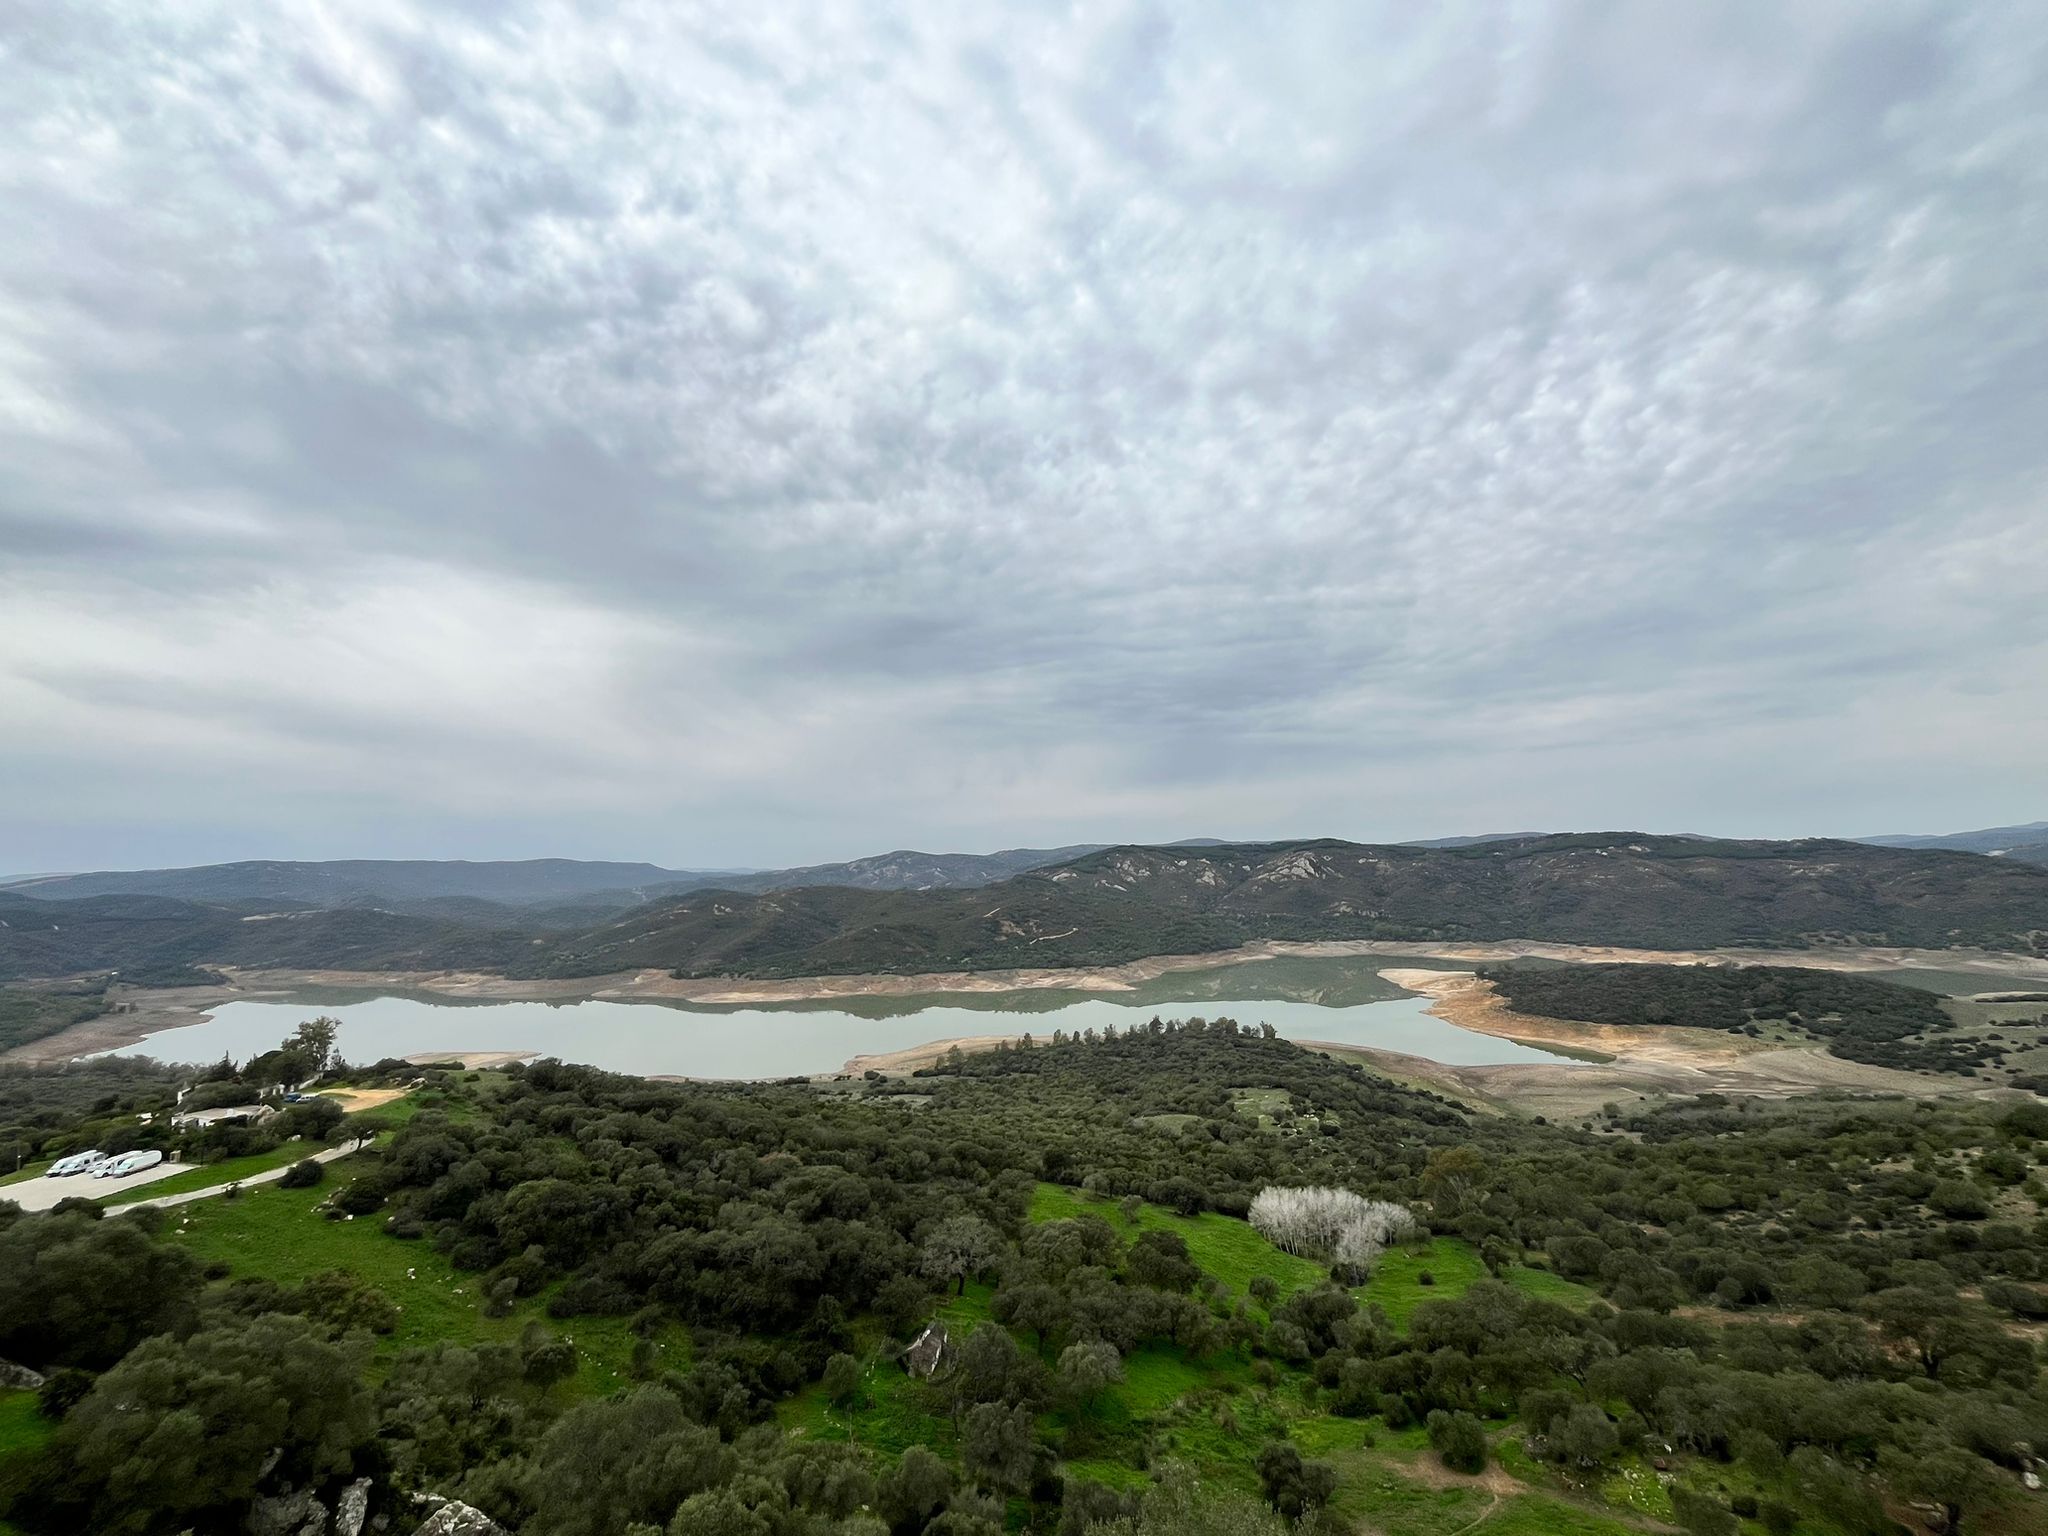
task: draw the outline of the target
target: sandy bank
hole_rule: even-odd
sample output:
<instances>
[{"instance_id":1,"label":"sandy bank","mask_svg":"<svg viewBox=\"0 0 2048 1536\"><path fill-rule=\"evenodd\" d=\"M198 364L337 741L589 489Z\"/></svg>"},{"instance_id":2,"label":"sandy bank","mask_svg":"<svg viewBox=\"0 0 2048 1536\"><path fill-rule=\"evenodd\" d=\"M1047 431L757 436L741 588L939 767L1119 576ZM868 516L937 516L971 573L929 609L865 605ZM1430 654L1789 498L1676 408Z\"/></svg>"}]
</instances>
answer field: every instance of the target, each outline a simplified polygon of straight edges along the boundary
<instances>
[{"instance_id":1,"label":"sandy bank","mask_svg":"<svg viewBox=\"0 0 2048 1536\"><path fill-rule=\"evenodd\" d=\"M1583 1116L1607 1102L1670 1094L1720 1093L1776 1099L1821 1090L1900 1094L1915 1097L1996 1095L2000 1090L1970 1079L1935 1078L1838 1058L1816 1045L1785 1045L1716 1031L1666 1026L1633 1027L1535 1017L1512 1011L1488 983L1469 973L1387 968L1379 974L1396 984L1432 997L1430 1013L1464 1029L1537 1044L1600 1052L1612 1059L1602 1063L1463 1066L1422 1063L1431 1085L1454 1096L1560 1117Z\"/></svg>"},{"instance_id":2,"label":"sandy bank","mask_svg":"<svg viewBox=\"0 0 2048 1536\"><path fill-rule=\"evenodd\" d=\"M5 1060L49 1064L140 1042L158 1031L205 1021L213 1008L230 1001L287 1000L307 990L321 988L473 1001L658 1001L726 1005L764 1005L878 997L976 995L1053 990L1115 995L1171 975L1286 957L1325 958L1422 957L1472 965L1527 956L1585 962L1743 963L1796 965L1851 971L1922 969L1985 975L1988 986L2038 983L2048 991L2048 959L1983 951L1848 947L1806 950L1646 950L1522 941L1442 944L1420 941L1264 941L1224 951L1151 957L1113 966L821 976L772 980L733 978L676 979L658 968L580 978L518 979L471 971L228 971L229 986L174 989L114 988L111 993L121 1010L5 1053ZM1478 1031L1607 1051L1607 1044L1537 1034L1520 1015L1512 1028L1490 1027L1486 1008L1439 997L1456 1008L1438 1016ZM1440 972L1398 970L1384 973L1404 986L1403 976L1436 977Z\"/></svg>"}]
</instances>

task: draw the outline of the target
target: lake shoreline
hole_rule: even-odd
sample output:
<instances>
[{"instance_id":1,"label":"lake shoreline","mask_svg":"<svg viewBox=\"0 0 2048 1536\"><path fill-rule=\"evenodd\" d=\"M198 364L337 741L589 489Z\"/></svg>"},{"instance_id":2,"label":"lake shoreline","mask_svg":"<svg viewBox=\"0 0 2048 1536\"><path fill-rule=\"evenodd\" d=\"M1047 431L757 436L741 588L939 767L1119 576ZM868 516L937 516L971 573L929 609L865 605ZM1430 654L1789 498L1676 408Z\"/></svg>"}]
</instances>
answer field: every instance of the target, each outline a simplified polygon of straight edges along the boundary
<instances>
[{"instance_id":1,"label":"lake shoreline","mask_svg":"<svg viewBox=\"0 0 2048 1536\"><path fill-rule=\"evenodd\" d=\"M1239 998L1223 1005L1161 1006L1143 995L1001 994L974 999L922 996L881 1015L823 1004L759 1008L690 1007L620 997L455 1003L424 994L333 994L240 996L180 1015L181 1026L112 1050L182 1062L245 1060L272 1047L316 1011L338 1020L340 1055L358 1065L383 1060L481 1062L552 1056L618 1073L740 1081L856 1075L882 1063L892 1070L934 1059L955 1043L984 1049L1002 1040L1133 1031L1159 1016L1231 1016L1289 1039L1329 1039L1414 1052L1451 1063L1540 1063L1560 1059L1544 1046L1464 1030L1428 1014L1428 1000L1350 962L1329 962L1305 989L1254 991L1259 976L1233 972Z\"/></svg>"},{"instance_id":2,"label":"lake shoreline","mask_svg":"<svg viewBox=\"0 0 2048 1536\"><path fill-rule=\"evenodd\" d=\"M769 981L734 977L682 980L651 970L579 978L513 979L478 972L308 971L229 972L229 985L178 989L114 988L118 1010L8 1052L2 1060L47 1065L141 1044L157 1033L208 1022L222 1005L244 1002L292 1003L315 1009L298 994L329 989L457 1004L635 1002L716 1008L768 1007L872 999L942 999L1065 991L1109 1002L1163 978L1275 959L1427 959L1447 969L1389 966L1378 973L1406 993L1433 997L1428 1013L1461 1031L1488 1034L1572 1060L1479 1065L1447 1063L1398 1051L1380 1053L1456 1071L1547 1073L1582 1071L1587 1051L1618 1058L1612 1065L1623 1073L1645 1063L1643 1040L1589 1037L1584 1026L1537 1027L1524 1015L1501 1019L1470 995L1471 971L1448 969L1518 958L1613 962L1796 964L1849 971L1933 971L1982 975L1987 981L2048 980L2048 960L1996 952L1847 947L1826 950L1656 951L1524 941L1444 944L1410 941L1268 942L1201 954L1152 957L1112 967L805 977ZM963 1049L987 1048L1004 1035L956 1034L904 1049L854 1053L839 1070L764 1074L828 1077L899 1068L896 1059L935 1057L956 1043ZM1702 1053L1667 1038L1647 1050L1656 1075L1702 1063ZM1158 1012L1205 1015L1259 1007L1259 1002L1206 999L1157 1003ZM465 1051L401 1053L445 1060L478 1053L474 1046ZM532 1058L539 1050L493 1050L485 1055ZM1886 1082L1854 1085L1898 1090L1898 1073ZM1374 1049L1338 1042L1341 1051Z\"/></svg>"}]
</instances>

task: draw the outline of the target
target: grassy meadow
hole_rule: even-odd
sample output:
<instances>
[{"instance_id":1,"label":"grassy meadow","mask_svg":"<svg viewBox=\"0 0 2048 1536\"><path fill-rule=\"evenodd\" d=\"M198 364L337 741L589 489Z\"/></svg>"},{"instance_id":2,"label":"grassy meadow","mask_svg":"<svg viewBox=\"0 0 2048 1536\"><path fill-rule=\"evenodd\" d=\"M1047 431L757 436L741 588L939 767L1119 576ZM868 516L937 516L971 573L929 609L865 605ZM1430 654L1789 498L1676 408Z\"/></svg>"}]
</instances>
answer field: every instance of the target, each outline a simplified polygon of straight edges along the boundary
<instances>
[{"instance_id":1,"label":"grassy meadow","mask_svg":"<svg viewBox=\"0 0 2048 1536\"><path fill-rule=\"evenodd\" d=\"M1231 1347L1202 1355L1155 1343L1125 1357L1122 1380L1085 1404L1045 1412L1039 1427L1058 1448L1068 1477L1137 1488L1166 1460L1189 1462L1207 1484L1257 1493L1256 1456L1269 1441L1286 1440L1339 1473L1335 1512L1379 1536L1615 1536L1670 1529L1669 1475L1624 1455L1585 1486L1526 1453L1514 1422L1488 1424L1494 1464L1478 1478L1447 1471L1420 1425L1337 1415L1308 1371ZM345 1159L318 1189L287 1190L268 1184L167 1212L163 1235L187 1248L216 1277L257 1276L288 1286L339 1269L382 1292L398 1308L396 1329L377 1343L378 1372L406 1347L517 1341L536 1321L574 1342L579 1370L557 1390L566 1398L603 1397L629 1385L633 1333L624 1317L546 1318L546 1294L522 1300L503 1318L485 1315L481 1276L457 1270L432 1243L391 1236L380 1216L330 1220L325 1197L350 1175ZM960 1440L944 1387L913 1381L896 1362L899 1345L873 1317L853 1322L863 1386L851 1406L834 1405L815 1384L780 1404L776 1418L793 1435L858 1444L893 1457L918 1444L957 1457ZM1033 1188L1027 1215L1034 1224L1094 1215L1128 1241L1147 1231L1177 1233L1200 1269L1247 1303L1255 1279L1271 1279L1279 1302L1327 1282L1325 1266L1277 1249L1246 1222L1211 1211L1188 1217L1156 1203L1118 1201L1043 1181ZM1458 1237L1438 1236L1387 1251L1354 1295L1404 1333L1424 1303L1456 1299L1489 1276L1476 1248ZM209 1186L293 1162L310 1148L295 1142L253 1157L228 1160L132 1193L134 1197ZM465 1116L499 1087L490 1074L468 1074L455 1096L424 1106L417 1094L368 1112L385 1122L404 1122L425 1107ZM1595 1293L1534 1265L1512 1264L1499 1277L1523 1293L1577 1309L1592 1304ZM30 1393L0 1394L0 1453L32 1444L51 1431ZM959 1337L989 1320L993 1288L984 1279L944 1298L931 1315ZM1295 1110L1284 1090L1241 1090L1235 1112L1265 1129L1291 1120ZM672 1324L655 1337L663 1365L683 1365L691 1356L688 1330ZM1687 1467L1680 1476L1709 1479L1726 1495L1731 1468Z\"/></svg>"},{"instance_id":2,"label":"grassy meadow","mask_svg":"<svg viewBox=\"0 0 2048 1536\"><path fill-rule=\"evenodd\" d=\"M268 1184L235 1197L194 1202L170 1212L164 1235L182 1243L201 1261L239 1275L256 1275L290 1286L330 1270L344 1270L384 1293L400 1310L396 1329L379 1342L378 1355L386 1359L402 1348L446 1341L464 1346L487 1342L516 1343L526 1325L537 1321L573 1340L579 1355L579 1373L567 1389L579 1395L605 1395L628 1382L626 1367L633 1341L626 1319L581 1317L559 1324L545 1317L545 1295L520 1301L507 1317L485 1316L480 1276L458 1272L441 1252L423 1240L402 1240L385 1233L380 1216L330 1221L320 1209L328 1188L285 1190ZM677 1363L687 1358L687 1337L678 1328L657 1339L657 1347Z\"/></svg>"},{"instance_id":3,"label":"grassy meadow","mask_svg":"<svg viewBox=\"0 0 2048 1536\"><path fill-rule=\"evenodd\" d=\"M1574 1489L1552 1469L1521 1456L1516 1479L1462 1477L1440 1467L1420 1424L1393 1429L1377 1418L1341 1418L1318 1406L1321 1394L1305 1372L1282 1366L1267 1373L1235 1349L1196 1359L1168 1346L1151 1346L1125 1358L1124 1379L1082 1410L1054 1410L1041 1420L1061 1444L1067 1475L1121 1487L1142 1486L1152 1465L1170 1458L1194 1463L1204 1481L1252 1494L1260 1487L1253 1464L1260 1448L1274 1437L1291 1440L1305 1455L1329 1461L1341 1475L1337 1511L1384 1536L1447 1536L1480 1526L1492 1536L1616 1536L1648 1529L1641 1510L1607 1500L1600 1489ZM1149 1229L1177 1232L1200 1267L1242 1296L1255 1276L1271 1276L1285 1297L1326 1279L1322 1266L1276 1249L1245 1222L1211 1212L1190 1218L1148 1203L1127 1220L1116 1203L1059 1185L1039 1184L1029 1214L1036 1223L1096 1214L1127 1239ZM872 1329L864 1338L864 1399L850 1411L833 1407L815 1386L785 1403L779 1421L791 1431L898 1452L917 1443L948 1454L958 1440L940 1389L911 1380ZM1435 1238L1418 1248L1390 1251L1357 1294L1402 1328L1423 1301L1457 1297L1487 1274L1475 1250L1456 1238ZM1518 1289L1572 1306L1588 1305L1593 1293L1542 1270L1518 1265L1505 1278ZM934 1314L957 1334L988 1316L990 1287L971 1284ZM1513 1427L1492 1426L1498 1443L1520 1450Z\"/></svg>"}]
</instances>

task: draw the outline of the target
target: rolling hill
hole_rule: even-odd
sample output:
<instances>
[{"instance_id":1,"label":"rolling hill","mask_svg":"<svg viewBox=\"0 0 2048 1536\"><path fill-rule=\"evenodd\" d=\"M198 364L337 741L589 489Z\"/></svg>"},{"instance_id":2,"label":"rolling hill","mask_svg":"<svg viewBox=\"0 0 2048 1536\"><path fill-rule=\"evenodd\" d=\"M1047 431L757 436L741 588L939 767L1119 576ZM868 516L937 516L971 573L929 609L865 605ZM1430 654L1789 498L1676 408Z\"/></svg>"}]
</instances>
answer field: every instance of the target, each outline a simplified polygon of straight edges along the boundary
<instances>
[{"instance_id":1,"label":"rolling hill","mask_svg":"<svg viewBox=\"0 0 2048 1536\"><path fill-rule=\"evenodd\" d=\"M1108 964L1152 954L1201 952L1259 939L1528 939L1673 948L1842 941L2043 951L2048 942L2048 870L1948 851L1892 850L1839 841L1733 842L1621 833L1540 837L1438 849L1360 845L1332 840L1209 847L1113 847L972 892L863 892L812 888L758 895L711 891L648 907L526 954L520 964L540 972L571 975L659 965L687 974L782 975Z\"/></svg>"},{"instance_id":2,"label":"rolling hill","mask_svg":"<svg viewBox=\"0 0 2048 1536\"><path fill-rule=\"evenodd\" d=\"M686 870L641 863L548 859L485 862L414 860L249 861L184 868L28 876L0 883L0 891L44 900L110 896L151 896L206 903L249 903L330 908L382 908L495 922L523 908L553 908L591 920L663 896L712 887L757 892L823 884L875 890L964 888L992 884L1030 869L1069 860L1104 846L1091 844L1045 849L1009 849L990 854L933 854L904 850L849 861L775 870Z\"/></svg>"},{"instance_id":3,"label":"rolling hill","mask_svg":"<svg viewBox=\"0 0 2048 1536\"><path fill-rule=\"evenodd\" d=\"M500 968L519 960L539 941L532 935L426 917L364 909L289 908L258 911L149 896L96 896L67 901L43 901L0 891L0 980L115 972L123 979L147 983L189 980L188 969L224 965L256 969L387 969Z\"/></svg>"},{"instance_id":4,"label":"rolling hill","mask_svg":"<svg viewBox=\"0 0 2048 1536\"><path fill-rule=\"evenodd\" d=\"M459 899L517 906L558 902L603 892L637 899L699 883L730 878L729 872L673 870L650 864L552 859L483 862L420 860L247 861L173 869L98 872L38 877L10 883L8 892L45 900L105 896L155 896L189 901L275 903L334 908Z\"/></svg>"},{"instance_id":5,"label":"rolling hill","mask_svg":"<svg viewBox=\"0 0 2048 1536\"><path fill-rule=\"evenodd\" d=\"M912 890L977 888L997 883L1030 870L1060 863L1100 850L1104 845L1087 844L1048 849L1008 849L989 854L930 854L906 849L839 863L760 872L715 882L716 888L747 892L760 892L826 885L868 890Z\"/></svg>"},{"instance_id":6,"label":"rolling hill","mask_svg":"<svg viewBox=\"0 0 2048 1536\"><path fill-rule=\"evenodd\" d=\"M2031 848L2039 855L2039 850L2048 846L2048 820L2033 823L1946 834L1918 835L1884 835L1855 839L1876 846L1916 849L1945 849L1985 854L2009 855L2022 854Z\"/></svg>"},{"instance_id":7,"label":"rolling hill","mask_svg":"<svg viewBox=\"0 0 2048 1536\"><path fill-rule=\"evenodd\" d=\"M1531 940L1660 948L1705 948L1847 942L2048 952L2048 867L1951 851L1893 849L1842 841L1736 842L1612 833L1532 837L1444 848L1362 845L1334 840L1103 849L974 888L904 890L821 884L757 891L702 889L587 918L575 902L529 911L446 897L409 911L186 901L157 896L99 896L67 901L0 891L0 978L216 965L296 969L492 969L523 976L573 976L654 967L689 975L790 975L1103 965L1164 953L1202 953L1260 939Z\"/></svg>"}]
</instances>

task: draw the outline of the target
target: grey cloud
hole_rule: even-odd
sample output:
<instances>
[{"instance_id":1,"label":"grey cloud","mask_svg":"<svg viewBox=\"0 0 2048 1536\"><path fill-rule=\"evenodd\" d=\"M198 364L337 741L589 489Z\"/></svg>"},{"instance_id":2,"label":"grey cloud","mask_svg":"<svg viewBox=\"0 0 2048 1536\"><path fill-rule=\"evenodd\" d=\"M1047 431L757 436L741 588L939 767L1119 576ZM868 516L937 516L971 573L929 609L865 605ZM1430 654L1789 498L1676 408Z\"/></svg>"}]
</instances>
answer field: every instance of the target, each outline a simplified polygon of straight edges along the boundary
<instances>
[{"instance_id":1,"label":"grey cloud","mask_svg":"<svg viewBox=\"0 0 2048 1536\"><path fill-rule=\"evenodd\" d=\"M351 853L450 815L481 852L561 850L746 863L858 853L872 844L1320 829L1365 836L1600 822L1783 833L2033 817L2048 590L2038 425L2048 384L2048 26L2026 6L1329 6L1274 20L1227 5L948 13L854 5L804 13L425 6L391 0L313 23L201 8L10 7L0 73L0 192L18 233L0 254L0 698L34 742L0 744L0 863L117 861L85 798L51 790L53 760L110 805L105 825L190 824L193 858L213 853L225 823L184 773L246 786L249 854L318 821ZM1885 739L1872 706L1947 716L1971 698L1973 754ZM151 775L117 746L175 703L191 723L178 776ZM324 594L337 614L374 615L389 707L319 624ZM365 743L488 787L473 811L352 753ZM204 750L246 699L262 762ZM543 672L528 696L487 664L494 648ZM509 740L535 759L530 792L501 771ZM1811 778L1812 743L1837 737L1831 782ZM343 761L291 793L282 765ZM540 735L520 710L574 718L557 741ZM430 570L456 595L454 620L435 615Z\"/></svg>"}]
</instances>

